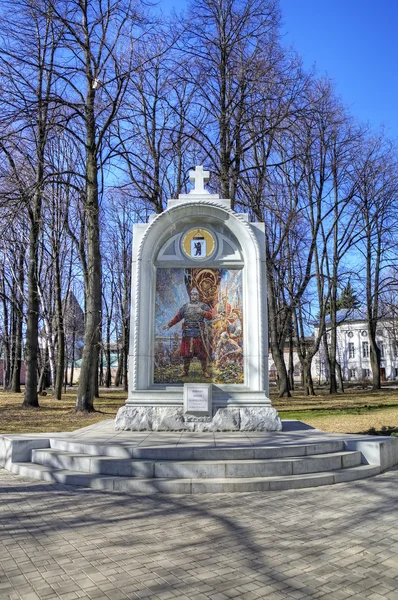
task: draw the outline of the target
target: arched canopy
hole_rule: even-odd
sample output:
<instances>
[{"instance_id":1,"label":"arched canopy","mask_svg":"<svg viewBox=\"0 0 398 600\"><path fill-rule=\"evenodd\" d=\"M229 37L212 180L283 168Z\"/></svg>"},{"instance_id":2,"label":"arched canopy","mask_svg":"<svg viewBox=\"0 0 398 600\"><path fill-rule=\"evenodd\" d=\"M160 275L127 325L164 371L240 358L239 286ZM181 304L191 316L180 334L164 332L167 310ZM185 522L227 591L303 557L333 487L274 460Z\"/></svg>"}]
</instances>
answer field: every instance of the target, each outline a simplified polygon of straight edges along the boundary
<instances>
[{"instance_id":1,"label":"arched canopy","mask_svg":"<svg viewBox=\"0 0 398 600\"><path fill-rule=\"evenodd\" d=\"M265 263L263 224L248 223L246 216L238 214L213 200L198 199L175 205L156 217L147 225L140 225L134 232L132 302L132 322L130 344L130 376L131 388L136 395L142 390L154 389L153 376L154 350L154 333L156 269L162 267L197 267L199 263L182 252L181 240L187 230L197 227L204 228L214 236L216 243L215 251L199 264L208 267L234 269L242 269L244 318L244 385L218 386L219 396L228 402L235 397L227 388L240 389L247 392L267 392L267 329ZM175 403L176 396L170 392L167 402Z\"/></svg>"}]
</instances>

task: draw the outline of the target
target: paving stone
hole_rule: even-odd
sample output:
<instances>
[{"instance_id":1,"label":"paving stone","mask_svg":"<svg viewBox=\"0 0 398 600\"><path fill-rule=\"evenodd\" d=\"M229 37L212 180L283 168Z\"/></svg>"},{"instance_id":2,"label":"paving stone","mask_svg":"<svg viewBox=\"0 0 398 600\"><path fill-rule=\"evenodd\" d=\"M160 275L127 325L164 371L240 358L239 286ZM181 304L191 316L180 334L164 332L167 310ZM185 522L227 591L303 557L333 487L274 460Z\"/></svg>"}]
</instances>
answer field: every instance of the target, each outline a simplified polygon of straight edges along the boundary
<instances>
[{"instance_id":1,"label":"paving stone","mask_svg":"<svg viewBox=\"0 0 398 600\"><path fill-rule=\"evenodd\" d=\"M0 598L7 600L57 600L93 599L116 600L144 598L164 600L227 600L231 598L279 600L317 598L328 600L398 600L398 525L396 518L398 503L398 469L393 469L369 480L342 483L331 487L233 495L221 494L205 496L136 496L128 492L109 492L30 481L0 469L0 488L3 492L0 508Z\"/></svg>"}]
</instances>

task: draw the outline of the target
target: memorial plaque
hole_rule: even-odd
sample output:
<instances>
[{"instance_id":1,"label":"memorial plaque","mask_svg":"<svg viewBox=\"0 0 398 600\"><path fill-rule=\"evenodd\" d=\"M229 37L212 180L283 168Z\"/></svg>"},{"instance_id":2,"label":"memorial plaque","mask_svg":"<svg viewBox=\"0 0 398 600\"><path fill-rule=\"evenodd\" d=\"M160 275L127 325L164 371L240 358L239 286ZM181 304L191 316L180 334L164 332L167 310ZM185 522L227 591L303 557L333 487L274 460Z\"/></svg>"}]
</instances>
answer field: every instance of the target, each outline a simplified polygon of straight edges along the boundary
<instances>
[{"instance_id":1,"label":"memorial plaque","mask_svg":"<svg viewBox=\"0 0 398 600\"><path fill-rule=\"evenodd\" d=\"M201 388L188 388L187 409L188 411L201 412L208 410L208 390Z\"/></svg>"},{"instance_id":2,"label":"memorial plaque","mask_svg":"<svg viewBox=\"0 0 398 600\"><path fill-rule=\"evenodd\" d=\"M184 412L196 415L202 415L204 416L211 415L212 407L211 388L211 384L189 383L184 385Z\"/></svg>"}]
</instances>

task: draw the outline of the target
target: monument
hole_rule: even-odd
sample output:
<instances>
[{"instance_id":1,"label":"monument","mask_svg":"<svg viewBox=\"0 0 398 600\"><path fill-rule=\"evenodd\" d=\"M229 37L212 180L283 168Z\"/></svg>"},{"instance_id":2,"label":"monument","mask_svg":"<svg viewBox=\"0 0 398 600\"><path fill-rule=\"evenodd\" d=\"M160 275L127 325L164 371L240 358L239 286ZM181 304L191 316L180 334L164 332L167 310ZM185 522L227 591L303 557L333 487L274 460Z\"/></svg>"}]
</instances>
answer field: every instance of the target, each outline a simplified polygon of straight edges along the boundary
<instances>
[{"instance_id":1,"label":"monument","mask_svg":"<svg viewBox=\"0 0 398 600\"><path fill-rule=\"evenodd\" d=\"M189 175L195 186L191 192L168 201L167 209L161 214L152 216L148 224L134 224L132 267L132 295L129 364L129 391L125 406L118 410L115 425L117 430L198 431L281 431L281 423L277 412L271 405L268 388L268 345L264 223L249 223L248 216L231 210L231 202L207 191L203 183L209 179L209 172L198 166Z\"/></svg>"}]
</instances>

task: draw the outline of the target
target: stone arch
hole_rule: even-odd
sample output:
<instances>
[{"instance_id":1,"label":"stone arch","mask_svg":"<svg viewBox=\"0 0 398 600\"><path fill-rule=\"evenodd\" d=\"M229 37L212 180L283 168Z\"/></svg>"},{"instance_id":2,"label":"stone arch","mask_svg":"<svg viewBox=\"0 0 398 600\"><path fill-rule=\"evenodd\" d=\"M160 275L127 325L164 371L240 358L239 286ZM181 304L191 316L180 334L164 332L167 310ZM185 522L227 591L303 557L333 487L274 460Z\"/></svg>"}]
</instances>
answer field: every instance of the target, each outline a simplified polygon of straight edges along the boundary
<instances>
[{"instance_id":1,"label":"stone arch","mask_svg":"<svg viewBox=\"0 0 398 600\"><path fill-rule=\"evenodd\" d=\"M187 202L170 207L167 211L156 216L148 225L142 226L142 233L136 254L133 258L133 271L135 295L132 299L132 321L130 344L130 378L132 391L147 390L152 385L150 364L153 353L152 342L148 333L154 330L153 312L156 274L155 259L162 245L185 223L190 226L210 224L215 228L220 227L228 231L239 241L243 259L244 318L245 346L248 350L245 360L245 387L247 391L262 392L262 403L264 403L264 390L268 397L267 381L267 358L268 353L266 332L265 263L263 243L262 224L249 224L245 216L235 212L214 200L199 199ZM229 396L225 389L224 398ZM211 259L206 265L211 266ZM168 401L174 402L171 396Z\"/></svg>"}]
</instances>

